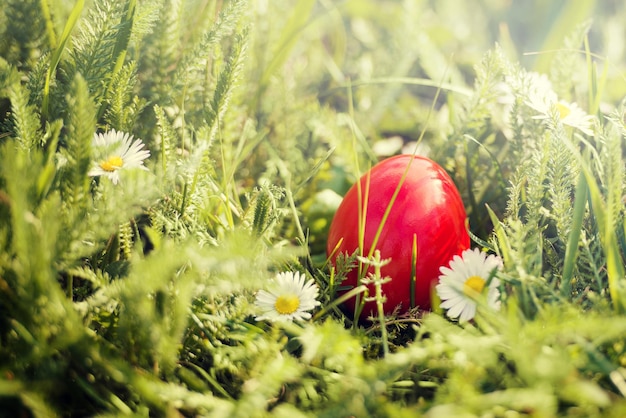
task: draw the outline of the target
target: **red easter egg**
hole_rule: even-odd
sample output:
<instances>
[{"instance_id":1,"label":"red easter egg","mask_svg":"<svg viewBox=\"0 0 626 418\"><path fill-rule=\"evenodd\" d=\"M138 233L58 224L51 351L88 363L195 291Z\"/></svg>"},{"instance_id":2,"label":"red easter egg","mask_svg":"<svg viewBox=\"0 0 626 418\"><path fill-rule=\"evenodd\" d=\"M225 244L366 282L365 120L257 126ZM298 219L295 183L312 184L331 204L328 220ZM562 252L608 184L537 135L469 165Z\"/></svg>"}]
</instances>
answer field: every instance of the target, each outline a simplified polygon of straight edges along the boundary
<instances>
[{"instance_id":1,"label":"red easter egg","mask_svg":"<svg viewBox=\"0 0 626 418\"><path fill-rule=\"evenodd\" d=\"M340 253L351 255L359 248L359 202L364 219L363 246L361 254L366 256L378 248L382 259L391 259L390 263L382 267L381 274L392 279L381 286L385 297L384 310L387 315L399 305L401 314L411 308L411 277L414 264L416 275L414 302L420 309L427 310L431 309L431 294L440 274L439 268L448 264L454 255L459 255L471 245L466 226L466 212L458 190L450 177L442 167L428 158L410 155L399 155L381 161L360 178L361 200L356 183L351 187L343 199L334 216L329 231L326 250L332 265ZM342 282L340 295L355 287L360 280L357 267L349 272L347 278ZM403 181L376 243L374 240L388 206L400 182ZM373 300L365 303L360 319L376 314L376 305ZM344 308L354 314L356 297L345 301ZM417 257L412 257L414 236L416 241ZM375 295L374 286L369 284L369 296Z\"/></svg>"}]
</instances>

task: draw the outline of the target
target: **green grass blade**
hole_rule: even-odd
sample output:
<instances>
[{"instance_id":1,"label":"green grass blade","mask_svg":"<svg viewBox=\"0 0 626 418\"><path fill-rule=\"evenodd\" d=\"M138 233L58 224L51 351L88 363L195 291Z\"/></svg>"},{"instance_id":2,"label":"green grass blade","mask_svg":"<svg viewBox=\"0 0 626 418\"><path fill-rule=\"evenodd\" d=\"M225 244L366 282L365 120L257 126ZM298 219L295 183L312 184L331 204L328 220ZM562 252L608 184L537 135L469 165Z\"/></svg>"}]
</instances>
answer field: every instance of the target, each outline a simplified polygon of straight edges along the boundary
<instances>
[{"instance_id":1,"label":"green grass blade","mask_svg":"<svg viewBox=\"0 0 626 418\"><path fill-rule=\"evenodd\" d=\"M410 170L410 166L415 159L411 159L407 165L384 213L372 242L369 252L368 257L372 257L377 245L379 239L382 233L385 224L389 216L398 195ZM420 144L426 132L428 125L428 121L430 121L440 94L441 92L441 87L439 87L436 92L433 99L426 118L426 123L419 136L412 154L414 157L417 153L419 144ZM442 80L447 76L444 73Z\"/></svg>"},{"instance_id":2,"label":"green grass blade","mask_svg":"<svg viewBox=\"0 0 626 418\"><path fill-rule=\"evenodd\" d=\"M588 188L584 173L581 171L575 193L574 209L571 229L566 248L563 267L561 289L562 296L568 296L571 291L571 280L578 252L578 246L582 228L582 224L584 216L588 193Z\"/></svg>"},{"instance_id":3,"label":"green grass blade","mask_svg":"<svg viewBox=\"0 0 626 418\"><path fill-rule=\"evenodd\" d=\"M84 0L78 0L70 14L60 38L59 43L51 57L50 65L47 72L45 82L42 103L42 116L47 119L49 107L49 94L51 79L60 61L61 56L73 29L81 14L84 7Z\"/></svg>"},{"instance_id":4,"label":"green grass blade","mask_svg":"<svg viewBox=\"0 0 626 418\"><path fill-rule=\"evenodd\" d=\"M452 83L442 82L424 78L408 77L377 77L369 79L349 82L352 87L387 84L399 84L420 86L437 88L446 91L459 94L466 97L470 97L472 94L472 90L463 86L456 85ZM319 95L323 97L330 95L337 90L348 87L348 83L341 83Z\"/></svg>"},{"instance_id":5,"label":"green grass blade","mask_svg":"<svg viewBox=\"0 0 626 418\"><path fill-rule=\"evenodd\" d=\"M368 289L366 285L359 285L339 297L336 298L329 303L325 305L313 316L312 321L313 322L317 321L333 309L339 306L346 301L354 297L358 297L363 295L367 296ZM355 323L358 319L358 316L355 314ZM357 306L359 305L355 305L355 310Z\"/></svg>"},{"instance_id":6,"label":"green grass blade","mask_svg":"<svg viewBox=\"0 0 626 418\"><path fill-rule=\"evenodd\" d=\"M294 8L292 13L287 23L283 29L280 40L278 43L278 48L272 59L261 76L260 85L261 90L266 87L272 75L287 59L298 38L297 34L305 26L315 4L315 0L299 0Z\"/></svg>"},{"instance_id":7,"label":"green grass blade","mask_svg":"<svg viewBox=\"0 0 626 418\"><path fill-rule=\"evenodd\" d=\"M113 74L118 73L121 69L125 59L126 53L132 30L136 6L136 0L130 0L127 5L127 13L122 17L122 21L120 23L120 30L117 37L117 41L113 53L113 57L116 58L116 63Z\"/></svg>"},{"instance_id":8,"label":"green grass blade","mask_svg":"<svg viewBox=\"0 0 626 418\"><path fill-rule=\"evenodd\" d=\"M587 73L589 77L589 114L596 114L599 110L600 104L607 79L608 73L608 60L604 59L604 67L600 78L598 79L596 63L591 59L595 56L591 51L589 43L589 37L587 33L584 39L584 44L587 69Z\"/></svg>"}]
</instances>

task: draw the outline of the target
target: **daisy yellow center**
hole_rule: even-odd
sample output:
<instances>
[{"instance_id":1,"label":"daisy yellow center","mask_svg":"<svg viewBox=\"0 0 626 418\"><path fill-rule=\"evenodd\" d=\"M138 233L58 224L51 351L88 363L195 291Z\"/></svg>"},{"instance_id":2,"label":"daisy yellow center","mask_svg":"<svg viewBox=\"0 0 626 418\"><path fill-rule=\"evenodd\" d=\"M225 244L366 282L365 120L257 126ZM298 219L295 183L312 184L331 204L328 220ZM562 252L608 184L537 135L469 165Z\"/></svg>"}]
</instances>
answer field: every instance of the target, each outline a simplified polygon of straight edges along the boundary
<instances>
[{"instance_id":1,"label":"daisy yellow center","mask_svg":"<svg viewBox=\"0 0 626 418\"><path fill-rule=\"evenodd\" d=\"M288 295L284 295L278 296L274 305L277 312L282 315L286 315L294 313L300 305L300 300L297 295L290 294Z\"/></svg>"},{"instance_id":2,"label":"daisy yellow center","mask_svg":"<svg viewBox=\"0 0 626 418\"><path fill-rule=\"evenodd\" d=\"M561 103L557 103L556 106L556 108L559 114L559 117L561 120L565 118L571 113L571 109L568 106Z\"/></svg>"},{"instance_id":3,"label":"daisy yellow center","mask_svg":"<svg viewBox=\"0 0 626 418\"><path fill-rule=\"evenodd\" d=\"M112 156L107 159L107 160L100 162L99 166L105 171L108 172L113 172L122 167L123 165L123 161L121 157L119 156Z\"/></svg>"},{"instance_id":4,"label":"daisy yellow center","mask_svg":"<svg viewBox=\"0 0 626 418\"><path fill-rule=\"evenodd\" d=\"M478 276L471 276L464 282L464 293L467 295L473 295L477 293L481 293L486 283L482 277Z\"/></svg>"}]
</instances>

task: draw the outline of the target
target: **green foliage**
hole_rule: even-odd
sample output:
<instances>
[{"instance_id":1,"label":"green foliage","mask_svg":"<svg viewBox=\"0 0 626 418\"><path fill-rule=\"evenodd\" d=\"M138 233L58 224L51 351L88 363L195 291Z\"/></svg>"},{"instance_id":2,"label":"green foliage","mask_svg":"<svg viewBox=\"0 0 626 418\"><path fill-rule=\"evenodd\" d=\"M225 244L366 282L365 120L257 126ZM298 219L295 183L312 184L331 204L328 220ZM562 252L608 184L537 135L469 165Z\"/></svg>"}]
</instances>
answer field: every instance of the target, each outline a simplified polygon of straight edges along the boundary
<instances>
[{"instance_id":1,"label":"green foliage","mask_svg":"<svg viewBox=\"0 0 626 418\"><path fill-rule=\"evenodd\" d=\"M125 19L125 13L130 2L108 1L96 2L89 10L88 16L83 20L73 45L72 52L73 70L79 73L85 80L97 104L99 104L105 94L109 79L118 57L123 52L119 45L124 43L124 38L128 36L129 30L128 24Z\"/></svg>"},{"instance_id":2,"label":"green foliage","mask_svg":"<svg viewBox=\"0 0 626 418\"><path fill-rule=\"evenodd\" d=\"M587 1L577 6L558 2L396 1L374 0L277 2L236 0L8 1L0 9L0 410L11 416L226 416L230 417L445 416L626 416L626 266L625 178L624 173L625 106L623 4ZM343 254L335 267L326 263L325 242L330 220L348 186L381 157L417 149L446 167L462 192L475 242L502 257L500 312L479 305L473 322L448 321L440 310L377 317L373 322L355 323L343 314L337 292L357 257ZM318 285L320 306L309 321L278 323L256 320L255 294L280 271L299 271ZM112 129L134 135L151 151L144 170L119 167L119 184L91 171L99 164L94 136ZM561 105L545 110L536 108L538 73L545 73ZM571 124L572 102L594 119L590 126ZM356 287L351 294L385 300L380 286L373 296ZM376 273L369 278L378 284L387 279Z\"/></svg>"},{"instance_id":3,"label":"green foliage","mask_svg":"<svg viewBox=\"0 0 626 418\"><path fill-rule=\"evenodd\" d=\"M136 65L133 61L124 66L121 70L113 75L105 100L108 104L104 116L107 125L119 131L130 131L135 124L140 113L145 105L144 101L140 99L134 94L134 90L137 80Z\"/></svg>"},{"instance_id":4,"label":"green foliage","mask_svg":"<svg viewBox=\"0 0 626 418\"><path fill-rule=\"evenodd\" d=\"M88 184L87 173L91 163L91 145L93 134L95 130L95 106L89 95L87 85L80 75L76 76L68 96L68 113L69 119L66 124L68 130L64 151L68 163L63 167L67 169L67 184L62 187L70 192L74 192L74 196L65 198L70 200L70 205L75 204L72 200L78 201L85 198L88 191Z\"/></svg>"},{"instance_id":5,"label":"green foliage","mask_svg":"<svg viewBox=\"0 0 626 418\"><path fill-rule=\"evenodd\" d=\"M9 92L8 97L12 104L11 108L13 128L15 132L15 136L23 148L29 150L36 146L41 134L39 128L39 116L35 107L29 103L28 91L19 83L15 82L9 88Z\"/></svg>"},{"instance_id":6,"label":"green foliage","mask_svg":"<svg viewBox=\"0 0 626 418\"><path fill-rule=\"evenodd\" d=\"M3 35L0 44L1 56L10 61L26 68L32 66L39 58L48 41L46 31L46 23L43 15L40 11L38 2L35 0L23 1L11 0L4 3L2 9L2 17L1 21L3 26L2 31Z\"/></svg>"}]
</instances>

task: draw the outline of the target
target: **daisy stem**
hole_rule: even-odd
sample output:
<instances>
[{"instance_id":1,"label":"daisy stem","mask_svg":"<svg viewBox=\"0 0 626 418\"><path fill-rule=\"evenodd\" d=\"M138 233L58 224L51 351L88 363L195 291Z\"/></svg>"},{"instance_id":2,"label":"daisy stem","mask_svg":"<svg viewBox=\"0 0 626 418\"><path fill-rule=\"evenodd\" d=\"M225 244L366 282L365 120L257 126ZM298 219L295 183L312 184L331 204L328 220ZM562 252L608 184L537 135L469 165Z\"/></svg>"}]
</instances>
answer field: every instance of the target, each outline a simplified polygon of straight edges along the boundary
<instances>
[{"instance_id":1,"label":"daisy stem","mask_svg":"<svg viewBox=\"0 0 626 418\"><path fill-rule=\"evenodd\" d=\"M415 299L415 293L417 277L417 267L418 253L417 238L416 234L413 234L412 248L411 269L410 294L410 307L413 308L416 306Z\"/></svg>"},{"instance_id":2,"label":"daisy stem","mask_svg":"<svg viewBox=\"0 0 626 418\"><path fill-rule=\"evenodd\" d=\"M383 346L383 355L386 356L389 352L387 331L385 321L383 306L382 284L383 282L381 275L380 251L376 249L375 256L375 274L377 279L375 283L376 300L379 319L381 327L381 335Z\"/></svg>"},{"instance_id":3,"label":"daisy stem","mask_svg":"<svg viewBox=\"0 0 626 418\"><path fill-rule=\"evenodd\" d=\"M381 336L383 347L383 356L386 356L389 352L387 329L386 328L384 310L384 304L385 298L382 291L382 284L388 282L390 278L384 278L381 273L381 267L389 263L390 259L381 260L380 250L376 250L371 258L367 259L366 263L371 264L374 268L374 274L370 277L375 289L375 295L373 299L376 301L377 311L381 329Z\"/></svg>"}]
</instances>

